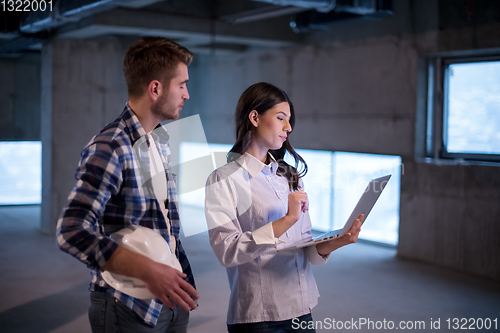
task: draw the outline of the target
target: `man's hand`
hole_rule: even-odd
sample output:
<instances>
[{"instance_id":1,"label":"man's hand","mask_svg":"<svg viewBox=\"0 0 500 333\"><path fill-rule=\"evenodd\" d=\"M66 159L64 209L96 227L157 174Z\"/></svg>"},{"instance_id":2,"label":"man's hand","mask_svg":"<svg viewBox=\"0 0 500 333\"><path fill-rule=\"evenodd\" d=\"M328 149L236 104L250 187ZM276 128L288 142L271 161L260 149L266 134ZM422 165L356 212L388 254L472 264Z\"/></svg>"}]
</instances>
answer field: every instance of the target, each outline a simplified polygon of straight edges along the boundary
<instances>
[{"instance_id":1,"label":"man's hand","mask_svg":"<svg viewBox=\"0 0 500 333\"><path fill-rule=\"evenodd\" d=\"M167 306L173 309L176 303L185 310L189 311L197 308L197 304L193 299L198 299L200 294L187 282L183 279L187 275L174 268L154 261L142 255L122 247L118 247L109 260L100 268L111 272L131 277L137 278L143 281L150 292Z\"/></svg>"},{"instance_id":2,"label":"man's hand","mask_svg":"<svg viewBox=\"0 0 500 333\"><path fill-rule=\"evenodd\" d=\"M364 214L360 214L360 216L355 221L347 233L340 237L326 242L321 243L316 245L317 252L321 255L326 255L343 246L354 243L357 241L359 233L360 232L362 223L364 219Z\"/></svg>"},{"instance_id":3,"label":"man's hand","mask_svg":"<svg viewBox=\"0 0 500 333\"><path fill-rule=\"evenodd\" d=\"M197 308L197 304L191 295L197 300L199 297L198 293L191 284L184 280L186 275L176 269L164 264L152 262L150 271L146 274L144 274L143 280L148 290L167 306L173 309L176 303L185 310L189 311Z\"/></svg>"}]
</instances>

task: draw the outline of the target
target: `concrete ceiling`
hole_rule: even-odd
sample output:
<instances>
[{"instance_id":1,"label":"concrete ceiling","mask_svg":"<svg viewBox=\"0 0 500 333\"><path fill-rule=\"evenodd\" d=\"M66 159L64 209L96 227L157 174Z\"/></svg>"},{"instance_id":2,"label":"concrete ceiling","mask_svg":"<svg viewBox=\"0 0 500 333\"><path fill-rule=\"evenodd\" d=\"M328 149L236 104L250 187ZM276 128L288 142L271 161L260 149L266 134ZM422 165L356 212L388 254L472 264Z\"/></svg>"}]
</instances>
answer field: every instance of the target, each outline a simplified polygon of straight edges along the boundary
<instances>
[{"instance_id":1,"label":"concrete ceiling","mask_svg":"<svg viewBox=\"0 0 500 333\"><path fill-rule=\"evenodd\" d=\"M231 52L238 52L255 48L280 47L300 43L307 35L295 33L290 26L292 15L316 11L304 7L304 3L330 2L338 5L343 2L357 2L374 3L388 0L210 0L54 0L54 12L32 12L28 14L6 13L12 15L4 19L6 28L8 22L11 26L15 20L19 20L18 28L5 29L0 35L0 53L19 52L40 48L43 41L50 37L61 38L86 39L110 35L133 36L153 35L166 37L178 41L195 52L205 52L213 50ZM291 6L292 2L299 5Z\"/></svg>"},{"instance_id":2,"label":"concrete ceiling","mask_svg":"<svg viewBox=\"0 0 500 333\"><path fill-rule=\"evenodd\" d=\"M250 48L267 47L279 47L299 42L303 36L294 33L289 25L290 15L281 16L257 21L238 23L233 23L229 21L238 14L242 15L247 12L252 12L255 6L247 6L252 4L263 5L254 2L241 0L222 0L223 6L217 7L209 6L210 1L194 0L183 0L179 1L167 0L140 8L134 8L120 7L84 18L74 23L69 23L57 29L56 34L61 37L70 38L89 38L107 35L120 35L135 36L152 35L163 36L181 42L185 46L191 49L201 51L215 46L219 49L233 50L237 51ZM298 8L301 12L308 9ZM234 4L240 4L240 10Z\"/></svg>"}]
</instances>

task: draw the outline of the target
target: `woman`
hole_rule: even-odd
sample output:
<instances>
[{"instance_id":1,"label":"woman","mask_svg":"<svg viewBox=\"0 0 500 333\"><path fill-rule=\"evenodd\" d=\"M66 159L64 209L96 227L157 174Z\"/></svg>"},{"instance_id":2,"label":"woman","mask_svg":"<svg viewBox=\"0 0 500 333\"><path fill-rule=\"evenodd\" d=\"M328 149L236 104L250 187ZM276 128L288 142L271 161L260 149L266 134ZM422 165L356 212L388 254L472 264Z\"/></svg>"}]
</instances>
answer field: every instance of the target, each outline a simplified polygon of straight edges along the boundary
<instances>
[{"instance_id":1,"label":"woman","mask_svg":"<svg viewBox=\"0 0 500 333\"><path fill-rule=\"evenodd\" d=\"M308 211L309 202L300 177L307 173L307 165L291 146L289 140L295 121L294 108L286 93L273 85L261 82L250 86L241 96L236 108L236 142L228 155L228 163L211 174L207 182L205 209L211 245L220 262L227 270L231 291L227 321L229 332L314 332L314 330L299 330L300 322L312 321L311 310L316 304L319 295L311 269L311 264L324 264L333 250L356 241L361 226L362 216L357 219L349 233L337 239L300 249L276 252L280 249L310 235L311 227ZM287 150L295 160L295 168L283 161ZM296 170L301 163L301 174Z\"/></svg>"}]
</instances>

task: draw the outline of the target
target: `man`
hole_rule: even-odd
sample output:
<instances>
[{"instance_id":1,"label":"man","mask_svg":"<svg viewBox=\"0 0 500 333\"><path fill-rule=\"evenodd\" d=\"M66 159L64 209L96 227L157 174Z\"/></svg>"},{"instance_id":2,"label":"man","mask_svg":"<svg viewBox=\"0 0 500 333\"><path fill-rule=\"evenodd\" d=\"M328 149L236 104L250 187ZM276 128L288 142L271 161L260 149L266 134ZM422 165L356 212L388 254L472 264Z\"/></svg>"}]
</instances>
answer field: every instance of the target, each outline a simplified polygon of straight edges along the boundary
<instances>
[{"instance_id":1,"label":"man","mask_svg":"<svg viewBox=\"0 0 500 333\"><path fill-rule=\"evenodd\" d=\"M89 309L89 318L93 332L151 332L186 332L189 311L198 307L195 300L199 297L195 287L190 266L179 239L179 222L177 197L174 180L170 167L170 149L168 145L168 135L160 123L165 120L178 118L180 110L189 96L186 84L188 80L188 66L192 59L192 52L170 40L159 37L143 37L132 44L127 51L124 62L124 73L128 89L129 100L122 114L95 136L83 150L76 175L77 182L59 219L57 229L57 244L60 249L71 254L91 268L91 305ZM163 236L181 263L182 272L120 246L108 236L130 224L151 228ZM139 299L126 295L108 285L102 277L103 270L142 280L155 298L146 300ZM152 175L145 166L153 165L160 169L154 182L145 180L144 175ZM139 148L141 142L146 144Z\"/></svg>"}]
</instances>

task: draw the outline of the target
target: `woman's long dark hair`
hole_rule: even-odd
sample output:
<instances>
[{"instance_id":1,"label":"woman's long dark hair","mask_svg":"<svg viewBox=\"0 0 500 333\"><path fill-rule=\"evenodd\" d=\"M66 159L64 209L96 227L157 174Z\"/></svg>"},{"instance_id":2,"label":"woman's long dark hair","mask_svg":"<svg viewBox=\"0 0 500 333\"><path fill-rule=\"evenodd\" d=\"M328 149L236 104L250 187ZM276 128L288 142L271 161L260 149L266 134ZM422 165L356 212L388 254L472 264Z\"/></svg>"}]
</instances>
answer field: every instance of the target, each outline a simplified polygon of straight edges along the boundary
<instances>
[{"instance_id":1,"label":"woman's long dark hair","mask_svg":"<svg viewBox=\"0 0 500 333\"><path fill-rule=\"evenodd\" d=\"M227 159L228 163L236 159L245 153L251 144L253 132L255 128L249 119L249 115L252 110L256 110L259 114L263 114L276 105L283 102L287 102L290 107L291 116L289 122L293 130L295 121L294 108L292 103L284 91L268 83L261 82L253 85L246 89L241 96L237 104L235 115L236 131L236 142L227 155ZM305 176L308 169L307 165L303 158L292 148L289 141L290 133L280 149L274 150L269 150L269 152L275 159L278 163L277 175L286 177L288 181L290 190L299 190L299 178ZM287 151L292 155L295 161L295 166L290 165L283 160ZM302 169L298 172L299 163Z\"/></svg>"}]
</instances>

